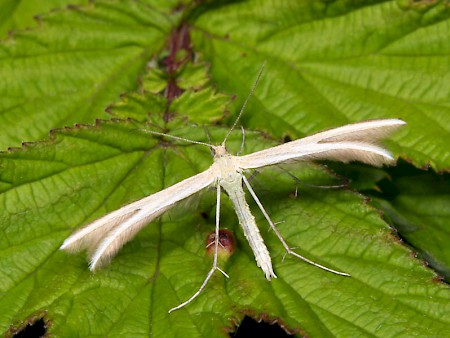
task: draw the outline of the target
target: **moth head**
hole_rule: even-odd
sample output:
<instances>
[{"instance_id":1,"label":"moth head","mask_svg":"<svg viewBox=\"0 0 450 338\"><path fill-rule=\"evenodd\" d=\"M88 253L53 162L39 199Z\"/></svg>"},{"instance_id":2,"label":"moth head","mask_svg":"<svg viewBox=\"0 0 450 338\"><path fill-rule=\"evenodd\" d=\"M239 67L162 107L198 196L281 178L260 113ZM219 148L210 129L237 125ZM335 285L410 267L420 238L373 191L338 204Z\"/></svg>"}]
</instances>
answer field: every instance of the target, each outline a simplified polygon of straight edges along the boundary
<instances>
[{"instance_id":1,"label":"moth head","mask_svg":"<svg viewBox=\"0 0 450 338\"><path fill-rule=\"evenodd\" d=\"M213 155L214 158L216 158L224 156L224 155L228 154L228 152L224 144L217 146L211 146L211 151Z\"/></svg>"}]
</instances>

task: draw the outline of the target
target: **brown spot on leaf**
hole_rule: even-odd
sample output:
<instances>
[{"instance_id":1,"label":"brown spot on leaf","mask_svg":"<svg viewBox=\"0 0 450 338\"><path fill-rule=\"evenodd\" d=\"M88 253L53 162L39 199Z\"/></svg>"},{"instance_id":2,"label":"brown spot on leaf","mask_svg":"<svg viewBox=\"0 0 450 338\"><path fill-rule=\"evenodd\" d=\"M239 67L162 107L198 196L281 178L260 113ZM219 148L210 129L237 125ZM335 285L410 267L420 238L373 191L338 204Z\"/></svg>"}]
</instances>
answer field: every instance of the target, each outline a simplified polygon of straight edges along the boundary
<instances>
[{"instance_id":1,"label":"brown spot on leaf","mask_svg":"<svg viewBox=\"0 0 450 338\"><path fill-rule=\"evenodd\" d=\"M224 228L223 230L219 230L219 236L218 255L223 258L227 258L233 254L235 250L235 238L233 232ZM209 256L213 256L214 252L215 232L211 232L207 237L206 244L206 251Z\"/></svg>"}]
</instances>

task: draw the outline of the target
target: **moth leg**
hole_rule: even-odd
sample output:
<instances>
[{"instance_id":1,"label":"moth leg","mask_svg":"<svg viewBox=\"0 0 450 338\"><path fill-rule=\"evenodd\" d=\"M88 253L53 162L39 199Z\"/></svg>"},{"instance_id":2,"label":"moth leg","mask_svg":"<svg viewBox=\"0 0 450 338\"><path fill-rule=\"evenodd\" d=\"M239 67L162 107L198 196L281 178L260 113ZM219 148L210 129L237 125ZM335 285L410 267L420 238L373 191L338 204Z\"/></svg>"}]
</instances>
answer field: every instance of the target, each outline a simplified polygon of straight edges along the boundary
<instances>
[{"instance_id":1,"label":"moth leg","mask_svg":"<svg viewBox=\"0 0 450 338\"><path fill-rule=\"evenodd\" d=\"M278 166L278 167L293 179L297 184L308 187L323 189L337 189L346 187L349 185L349 181L346 177L342 177L342 182L341 184L331 185L316 185L305 182L300 179L289 171L284 168L280 166ZM295 195L297 198L297 186L296 189Z\"/></svg>"},{"instance_id":2,"label":"moth leg","mask_svg":"<svg viewBox=\"0 0 450 338\"><path fill-rule=\"evenodd\" d=\"M167 312L171 313L171 312L179 309L192 302L195 298L199 296L200 294L205 288L207 284L216 270L219 270L225 277L230 278L223 270L218 267L218 256L219 236L220 214L220 198L221 188L219 184L217 186L216 222L215 233L214 248L214 252L213 265L199 289L187 300L179 305L171 309Z\"/></svg>"},{"instance_id":3,"label":"moth leg","mask_svg":"<svg viewBox=\"0 0 450 338\"><path fill-rule=\"evenodd\" d=\"M339 275L346 276L350 276L349 274L331 269L317 263L293 251L288 245L270 218L260 201L251 187L248 181L243 174L243 180L253 198L260 209L273 230L281 242L285 249L287 253L292 255L310 264L322 269Z\"/></svg>"},{"instance_id":4,"label":"moth leg","mask_svg":"<svg viewBox=\"0 0 450 338\"><path fill-rule=\"evenodd\" d=\"M212 242L205 246L206 249L215 244L215 242ZM223 248L224 248L224 246L219 240L219 246Z\"/></svg>"},{"instance_id":5,"label":"moth leg","mask_svg":"<svg viewBox=\"0 0 450 338\"><path fill-rule=\"evenodd\" d=\"M260 172L257 170L253 170L249 178L248 179L249 182L251 182Z\"/></svg>"}]
</instances>

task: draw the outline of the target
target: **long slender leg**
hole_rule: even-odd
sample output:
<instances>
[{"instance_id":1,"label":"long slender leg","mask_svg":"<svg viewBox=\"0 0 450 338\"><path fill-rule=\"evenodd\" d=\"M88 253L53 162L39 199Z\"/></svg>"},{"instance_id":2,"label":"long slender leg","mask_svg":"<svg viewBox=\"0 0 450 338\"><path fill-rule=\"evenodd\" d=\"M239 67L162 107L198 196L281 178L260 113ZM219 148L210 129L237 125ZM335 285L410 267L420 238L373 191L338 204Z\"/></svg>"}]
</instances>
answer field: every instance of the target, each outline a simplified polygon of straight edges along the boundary
<instances>
[{"instance_id":1,"label":"long slender leg","mask_svg":"<svg viewBox=\"0 0 450 338\"><path fill-rule=\"evenodd\" d=\"M249 182L251 182L254 178L255 177L259 174L259 171L257 170L253 170L253 171L248 179Z\"/></svg>"},{"instance_id":2,"label":"long slender leg","mask_svg":"<svg viewBox=\"0 0 450 338\"><path fill-rule=\"evenodd\" d=\"M200 287L188 300L173 308L168 311L170 313L181 308L190 303L204 290L207 284L216 270L218 270L228 278L229 277L223 270L219 268L217 264L218 260L219 233L220 217L220 198L221 188L219 184L217 186L216 220L215 235L214 247L215 246L213 262L213 265L211 269L208 273L204 281Z\"/></svg>"},{"instance_id":3,"label":"long slender leg","mask_svg":"<svg viewBox=\"0 0 450 338\"><path fill-rule=\"evenodd\" d=\"M244 182L253 198L262 212L266 219L284 247L287 253L292 255L310 264L320 268L327 271L340 275L345 276L350 276L349 274L331 269L317 263L293 251L288 245L268 215L260 201L251 187L248 181L244 175L242 175Z\"/></svg>"},{"instance_id":4,"label":"long slender leg","mask_svg":"<svg viewBox=\"0 0 450 338\"><path fill-rule=\"evenodd\" d=\"M280 166L277 166L288 175L297 183L303 186L315 188L324 189L330 189L343 188L348 186L349 184L348 179L343 179L343 183L335 185L316 185L305 182L300 179L289 171L284 168ZM297 195L297 189L296 191L296 197Z\"/></svg>"}]
</instances>

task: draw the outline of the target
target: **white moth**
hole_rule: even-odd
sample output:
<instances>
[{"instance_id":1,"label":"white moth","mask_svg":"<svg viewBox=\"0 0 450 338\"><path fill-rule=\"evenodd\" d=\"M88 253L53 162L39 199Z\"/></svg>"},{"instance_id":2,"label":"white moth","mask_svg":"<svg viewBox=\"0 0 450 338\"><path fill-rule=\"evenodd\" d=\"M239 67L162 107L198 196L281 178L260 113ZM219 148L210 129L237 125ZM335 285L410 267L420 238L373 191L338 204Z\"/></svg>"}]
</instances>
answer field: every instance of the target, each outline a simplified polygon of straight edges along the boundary
<instances>
[{"instance_id":1,"label":"white moth","mask_svg":"<svg viewBox=\"0 0 450 338\"><path fill-rule=\"evenodd\" d=\"M214 155L214 162L207 170L161 191L134 202L108 214L80 229L65 240L60 249L75 252L86 249L90 257L90 269L94 270L108 263L124 244L132 239L141 229L182 200L211 185L217 187L216 221L213 266L197 292L188 300L173 308L169 312L185 306L197 297L205 287L214 272L218 270L228 277L218 266L219 224L221 189L225 190L232 202L241 226L252 250L257 264L263 271L267 279L276 278L268 250L260 234L253 215L246 200L243 185L245 185L276 235L288 253L326 271L345 276L350 275L323 266L296 253L290 248L277 229L251 187L244 173L248 170L297 161L330 160L343 162L358 161L377 166L394 163L394 159L388 151L377 145L379 140L406 123L398 119L384 119L360 122L321 132L307 137L243 156L233 156L227 151L225 144L227 139L242 113L244 107L221 145L215 146L200 142L192 141L212 148Z\"/></svg>"}]
</instances>

